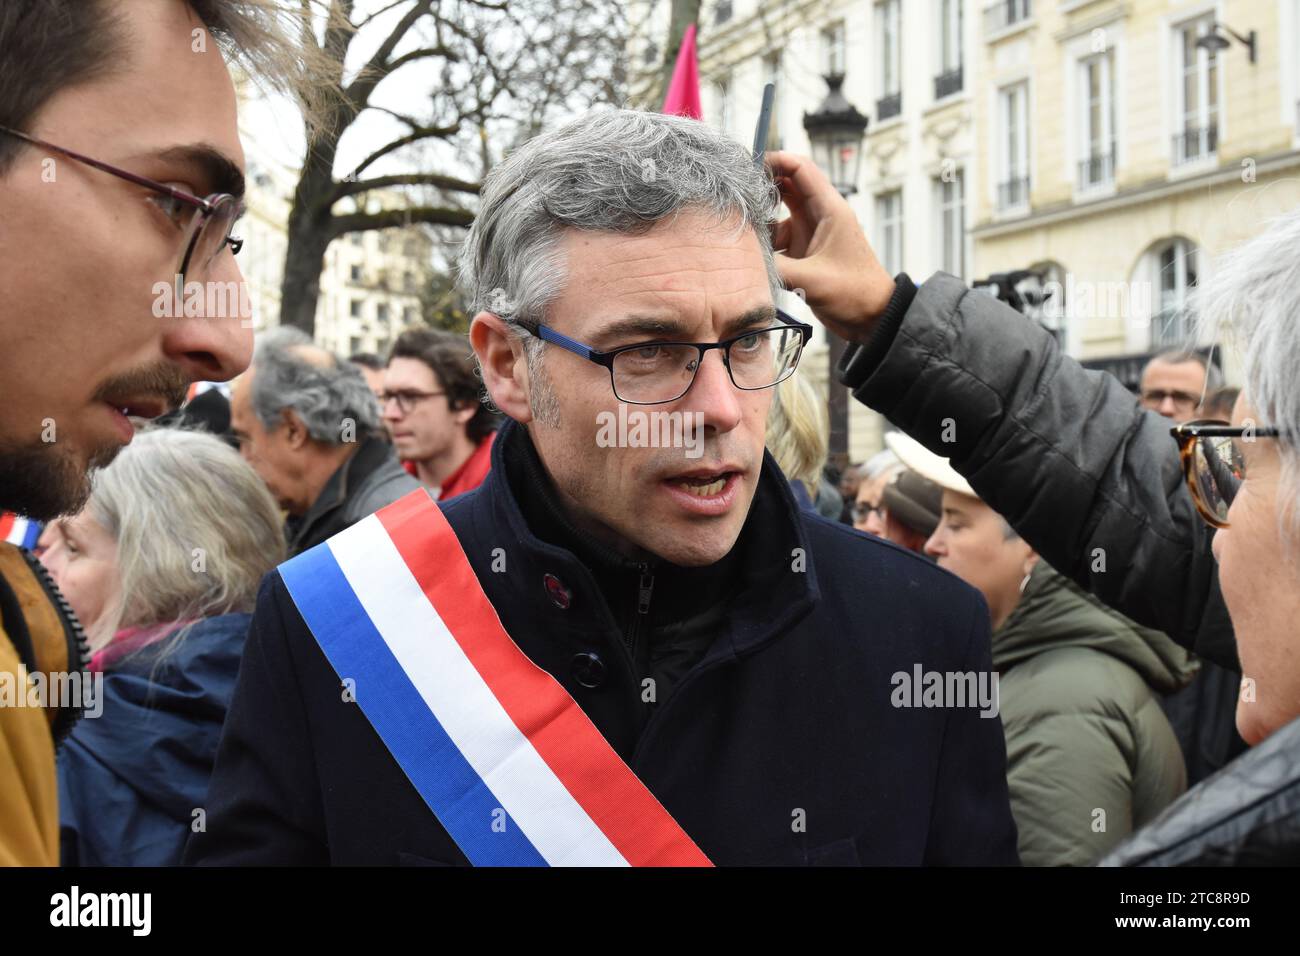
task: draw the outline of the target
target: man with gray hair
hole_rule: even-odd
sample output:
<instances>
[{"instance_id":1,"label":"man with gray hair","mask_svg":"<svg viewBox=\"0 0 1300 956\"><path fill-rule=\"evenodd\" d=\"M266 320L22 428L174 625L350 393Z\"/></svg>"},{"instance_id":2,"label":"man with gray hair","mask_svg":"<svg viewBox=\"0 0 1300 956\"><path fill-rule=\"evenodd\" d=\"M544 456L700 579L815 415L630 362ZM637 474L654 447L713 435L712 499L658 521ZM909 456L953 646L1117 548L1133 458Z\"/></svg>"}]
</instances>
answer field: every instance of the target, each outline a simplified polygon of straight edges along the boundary
<instances>
[{"instance_id":1,"label":"man with gray hair","mask_svg":"<svg viewBox=\"0 0 1300 956\"><path fill-rule=\"evenodd\" d=\"M274 333L258 347L252 366L238 381L232 395L231 424L242 455L264 480L280 507L288 513L286 528L290 556L306 550L420 486L401 467L390 445L379 436L379 407L358 367L311 343L304 334L283 328Z\"/></svg>"},{"instance_id":2,"label":"man with gray hair","mask_svg":"<svg viewBox=\"0 0 1300 956\"><path fill-rule=\"evenodd\" d=\"M743 147L702 123L658 114L618 110L592 112L521 147L488 176L460 264L476 313L470 335L488 395L505 416L484 484L445 503L414 494L281 566L264 585L208 798L206 831L192 836L187 858L200 863L566 865L1004 864L1017 861L1000 721L976 701L945 698L942 674L991 675L988 611L977 592L927 561L797 507L763 440L773 388L793 373L812 329L781 312L769 228L776 204L771 180ZM924 671L929 690L899 704L897 682Z\"/></svg>"}]
</instances>

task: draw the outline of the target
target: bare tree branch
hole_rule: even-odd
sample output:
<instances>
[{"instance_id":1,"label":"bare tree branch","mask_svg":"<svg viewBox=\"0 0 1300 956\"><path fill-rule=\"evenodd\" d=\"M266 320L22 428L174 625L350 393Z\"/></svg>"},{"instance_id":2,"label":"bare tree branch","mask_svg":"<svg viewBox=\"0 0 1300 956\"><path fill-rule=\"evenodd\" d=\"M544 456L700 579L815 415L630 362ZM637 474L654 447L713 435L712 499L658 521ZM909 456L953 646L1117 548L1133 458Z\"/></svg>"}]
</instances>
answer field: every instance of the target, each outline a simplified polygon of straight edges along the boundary
<instances>
[{"instance_id":1,"label":"bare tree branch","mask_svg":"<svg viewBox=\"0 0 1300 956\"><path fill-rule=\"evenodd\" d=\"M380 210L372 213L356 213L333 217L329 232L335 237L352 232L402 227L418 223L467 227L472 223L474 217L472 211L451 207L434 207L423 206L397 209Z\"/></svg>"},{"instance_id":2,"label":"bare tree branch","mask_svg":"<svg viewBox=\"0 0 1300 956\"><path fill-rule=\"evenodd\" d=\"M482 184L474 183L437 173L417 173L384 176L363 180L346 180L337 184L335 191L336 199L372 190L383 189L399 186L431 186L446 190L474 194L479 193Z\"/></svg>"}]
</instances>

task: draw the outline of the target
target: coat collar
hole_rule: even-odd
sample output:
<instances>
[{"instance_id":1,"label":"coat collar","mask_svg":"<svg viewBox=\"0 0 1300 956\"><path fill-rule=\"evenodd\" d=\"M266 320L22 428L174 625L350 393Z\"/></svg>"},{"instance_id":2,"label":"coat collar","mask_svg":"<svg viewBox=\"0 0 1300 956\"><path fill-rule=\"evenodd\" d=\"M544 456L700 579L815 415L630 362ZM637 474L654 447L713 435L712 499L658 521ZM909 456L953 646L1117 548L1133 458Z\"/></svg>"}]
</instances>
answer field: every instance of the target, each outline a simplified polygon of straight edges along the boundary
<instances>
[{"instance_id":1,"label":"coat collar","mask_svg":"<svg viewBox=\"0 0 1300 956\"><path fill-rule=\"evenodd\" d=\"M390 453L390 445L373 434L364 439L352 454L333 473L314 502L301 518L290 523L293 550L294 543L305 540L313 527L322 522L333 512L345 504L351 491L384 463Z\"/></svg>"},{"instance_id":2,"label":"coat collar","mask_svg":"<svg viewBox=\"0 0 1300 956\"><path fill-rule=\"evenodd\" d=\"M492 468L484 484L463 499L472 511L476 545L505 537L513 544L511 560L524 564L507 574L488 574L483 584L493 601L519 602L515 582L523 583L526 599L543 621L555 613L552 597L541 583L549 577L559 581L574 601L563 617L576 626L609 625L607 605L624 597L605 593L611 579L609 568L621 560L630 573L638 567L589 539L580 538L567 519L554 523L537 517L559 508L526 429L509 420L501 428L492 449ZM803 520L785 479L770 455L765 454L758 486L749 514L731 554L710 568L683 568L660 561L654 567L656 587L698 587L702 598L714 603L730 602L728 639L714 641L704 660L744 656L781 635L811 611L819 596L816 574ZM527 481L531 461L543 470L544 481Z\"/></svg>"}]
</instances>

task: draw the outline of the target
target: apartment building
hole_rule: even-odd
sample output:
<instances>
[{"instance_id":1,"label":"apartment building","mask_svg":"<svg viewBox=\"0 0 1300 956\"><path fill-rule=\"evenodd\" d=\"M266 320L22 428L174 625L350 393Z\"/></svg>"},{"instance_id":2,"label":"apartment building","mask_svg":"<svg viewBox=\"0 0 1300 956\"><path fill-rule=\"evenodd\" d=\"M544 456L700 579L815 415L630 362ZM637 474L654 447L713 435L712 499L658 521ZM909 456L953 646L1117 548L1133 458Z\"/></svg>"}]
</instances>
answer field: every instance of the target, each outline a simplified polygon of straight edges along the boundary
<instances>
[{"instance_id":1,"label":"apartment building","mask_svg":"<svg viewBox=\"0 0 1300 956\"><path fill-rule=\"evenodd\" d=\"M987 160L974 183L974 271L980 274L1036 269L1049 279L1045 316L1069 352L1087 359L1112 358L1108 366L1130 382L1147 354L1196 342L1184 305L1190 291L1212 270L1215 256L1258 232L1269 218L1300 203L1300 0L1003 0L980 11L975 104L977 151Z\"/></svg>"}]
</instances>

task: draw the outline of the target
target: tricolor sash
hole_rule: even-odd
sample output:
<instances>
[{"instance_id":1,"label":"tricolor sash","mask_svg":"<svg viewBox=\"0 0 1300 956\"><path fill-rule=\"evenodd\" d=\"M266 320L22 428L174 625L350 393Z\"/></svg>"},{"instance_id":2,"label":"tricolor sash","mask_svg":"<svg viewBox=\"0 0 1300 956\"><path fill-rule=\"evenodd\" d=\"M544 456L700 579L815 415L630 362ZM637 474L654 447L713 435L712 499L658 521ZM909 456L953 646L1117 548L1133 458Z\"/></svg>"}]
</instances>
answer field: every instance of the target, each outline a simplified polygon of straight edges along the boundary
<instances>
[{"instance_id":1,"label":"tricolor sash","mask_svg":"<svg viewBox=\"0 0 1300 956\"><path fill-rule=\"evenodd\" d=\"M40 523L10 512L0 512L0 540L31 550L35 547L44 526Z\"/></svg>"},{"instance_id":2,"label":"tricolor sash","mask_svg":"<svg viewBox=\"0 0 1300 956\"><path fill-rule=\"evenodd\" d=\"M342 681L353 681L356 702L407 776L456 844L474 865L708 866L706 857L606 741L575 701L549 673L535 665L508 636L442 511L421 488L280 566L280 573L302 617Z\"/></svg>"}]
</instances>

